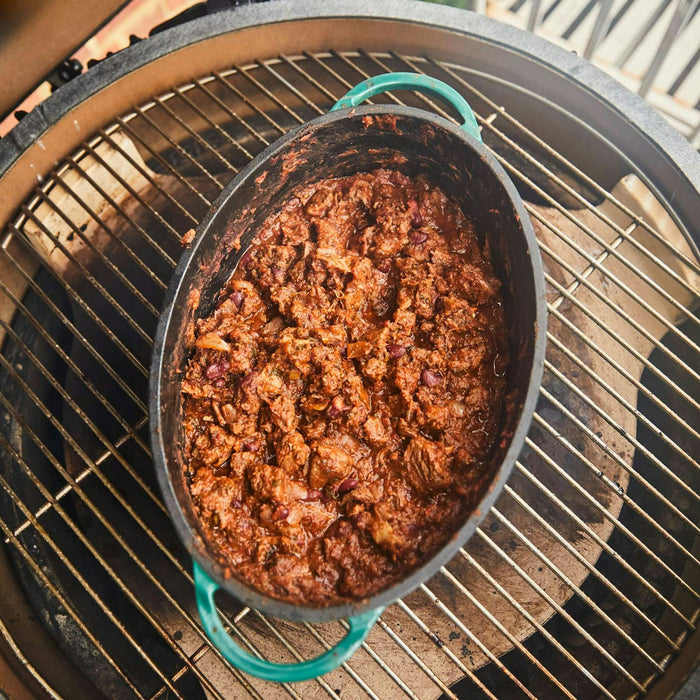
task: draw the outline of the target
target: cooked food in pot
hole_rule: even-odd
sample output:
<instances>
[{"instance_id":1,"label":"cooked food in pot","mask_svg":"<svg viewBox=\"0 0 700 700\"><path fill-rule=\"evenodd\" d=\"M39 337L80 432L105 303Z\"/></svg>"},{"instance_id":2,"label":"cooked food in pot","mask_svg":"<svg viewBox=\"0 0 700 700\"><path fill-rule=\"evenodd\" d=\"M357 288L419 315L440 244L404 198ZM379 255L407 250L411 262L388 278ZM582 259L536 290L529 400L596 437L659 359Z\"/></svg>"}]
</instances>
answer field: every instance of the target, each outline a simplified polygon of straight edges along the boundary
<instances>
[{"instance_id":1,"label":"cooked food in pot","mask_svg":"<svg viewBox=\"0 0 700 700\"><path fill-rule=\"evenodd\" d=\"M493 276L488 245L453 201L422 177L410 178L389 169L324 181L300 191L262 225L208 317L197 320L194 349L182 387L187 481L206 541L231 573L269 596L299 604L321 606L369 597L408 575L441 548L467 518L496 466L489 460L493 445L499 437L509 353L498 280Z\"/></svg>"}]
</instances>

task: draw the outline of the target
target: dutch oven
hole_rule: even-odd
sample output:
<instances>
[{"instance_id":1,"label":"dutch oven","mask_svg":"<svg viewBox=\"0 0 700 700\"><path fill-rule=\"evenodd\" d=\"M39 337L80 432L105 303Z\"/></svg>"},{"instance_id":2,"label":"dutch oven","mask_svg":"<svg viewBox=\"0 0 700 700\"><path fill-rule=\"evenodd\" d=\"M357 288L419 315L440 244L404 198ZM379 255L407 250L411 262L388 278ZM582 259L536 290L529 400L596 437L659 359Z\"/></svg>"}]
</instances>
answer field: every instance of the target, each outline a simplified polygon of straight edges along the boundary
<instances>
[{"instance_id":1,"label":"dutch oven","mask_svg":"<svg viewBox=\"0 0 700 700\"><path fill-rule=\"evenodd\" d=\"M513 183L481 141L479 128L467 102L450 86L422 74L396 73L377 76L357 85L327 113L288 132L249 163L222 192L199 227L192 247L183 254L168 288L156 333L150 379L150 420L152 447L159 485L176 530L193 559L196 599L203 625L212 642L232 664L253 675L276 682L307 680L334 669L357 649L384 608L434 575L469 539L502 490L523 445L537 399L545 352L546 318L542 265L532 226ZM384 167L394 168L411 177L422 174L456 200L473 225L482 245L488 238L494 271L501 282L511 352L501 429L492 454L492 477L467 521L432 558L401 581L367 599L324 608L296 605L269 597L249 586L208 551L186 482L183 461L181 382L191 353L195 319L210 314L219 293L262 223L300 188L328 178L344 177ZM245 653L228 634L214 604L214 594L220 587L244 604L271 615L299 621L323 621L348 618L349 632L335 647L315 659L293 664L276 664ZM438 96L451 104L462 119L461 127L429 112L404 106L359 104L380 92L405 88Z\"/></svg>"}]
</instances>

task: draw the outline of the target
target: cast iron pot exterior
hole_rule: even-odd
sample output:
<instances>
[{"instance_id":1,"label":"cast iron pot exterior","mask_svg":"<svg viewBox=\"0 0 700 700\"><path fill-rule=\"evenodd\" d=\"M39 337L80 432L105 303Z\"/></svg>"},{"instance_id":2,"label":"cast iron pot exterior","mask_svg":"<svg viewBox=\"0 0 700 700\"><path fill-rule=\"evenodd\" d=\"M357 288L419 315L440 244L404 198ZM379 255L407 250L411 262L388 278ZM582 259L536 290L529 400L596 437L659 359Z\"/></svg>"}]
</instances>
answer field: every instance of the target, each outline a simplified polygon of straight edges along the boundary
<instances>
[{"instance_id":1,"label":"cast iron pot exterior","mask_svg":"<svg viewBox=\"0 0 700 700\"><path fill-rule=\"evenodd\" d=\"M523 446L537 400L545 353L546 319L542 265L534 232L517 190L490 152L460 127L436 115L409 107L378 105L332 111L290 131L255 158L224 189L200 225L191 248L182 255L167 291L155 338L150 379L150 429L157 476L164 499L179 536L198 565L225 590L244 604L278 617L316 622L352 617L385 606L412 591L438 571L467 542L500 493ZM326 607L296 605L266 596L225 570L208 549L184 478L181 421L181 382L193 345L194 320L209 314L219 292L265 219L283 205L299 188L327 178L348 176L382 167L396 169L409 176L425 173L431 182L456 199L482 239L488 236L495 273L501 281L511 349L506 392L509 410L504 411L503 439L493 449L493 477L467 521L430 560L398 583L365 600ZM232 244L240 237L241 246L237 251Z\"/></svg>"}]
</instances>

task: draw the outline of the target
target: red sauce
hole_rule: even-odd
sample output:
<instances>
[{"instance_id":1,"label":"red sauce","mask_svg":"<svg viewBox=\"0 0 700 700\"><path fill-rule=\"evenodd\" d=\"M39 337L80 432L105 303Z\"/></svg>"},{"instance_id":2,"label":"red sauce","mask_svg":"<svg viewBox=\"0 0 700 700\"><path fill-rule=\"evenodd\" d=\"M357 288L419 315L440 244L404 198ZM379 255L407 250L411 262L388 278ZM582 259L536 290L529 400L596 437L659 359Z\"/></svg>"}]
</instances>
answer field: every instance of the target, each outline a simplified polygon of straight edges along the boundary
<instances>
[{"instance_id":1,"label":"red sauce","mask_svg":"<svg viewBox=\"0 0 700 700\"><path fill-rule=\"evenodd\" d=\"M212 315L197 322L195 348L183 385L187 480L205 535L216 555L244 581L270 596L300 604L326 605L368 597L404 578L441 548L470 514L493 470L488 457L499 430L508 347L498 282L493 273L488 248L480 248L472 226L455 203L421 177L411 179L393 170L324 181L300 191L263 225L226 286Z\"/></svg>"}]
</instances>

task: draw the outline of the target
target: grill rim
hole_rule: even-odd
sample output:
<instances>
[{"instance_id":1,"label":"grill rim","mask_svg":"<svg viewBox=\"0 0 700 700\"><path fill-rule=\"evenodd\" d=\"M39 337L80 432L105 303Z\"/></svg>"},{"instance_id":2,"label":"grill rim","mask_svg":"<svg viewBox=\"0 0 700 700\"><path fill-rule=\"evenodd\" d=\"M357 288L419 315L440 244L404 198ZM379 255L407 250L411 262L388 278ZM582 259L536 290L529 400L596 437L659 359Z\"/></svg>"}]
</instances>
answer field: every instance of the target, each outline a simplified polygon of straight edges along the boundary
<instances>
[{"instance_id":1,"label":"grill rim","mask_svg":"<svg viewBox=\"0 0 700 700\"><path fill-rule=\"evenodd\" d=\"M474 39L488 41L525 59L535 60L541 67L555 71L618 115L656 150L658 158L668 161L695 192L700 194L700 154L693 150L689 142L640 97L585 60L533 34L469 11L424 3L417 0L387 0L379 5L365 0L305 0L300 3L290 0L278 0L268 3L247 5L199 18L150 37L109 57L62 87L34 109L0 141L0 180L30 146L73 109L105 87L163 56L188 46L243 29L296 21L332 19L401 21L456 32ZM700 228L685 232L685 220L681 227L696 256L700 256Z\"/></svg>"}]
</instances>

